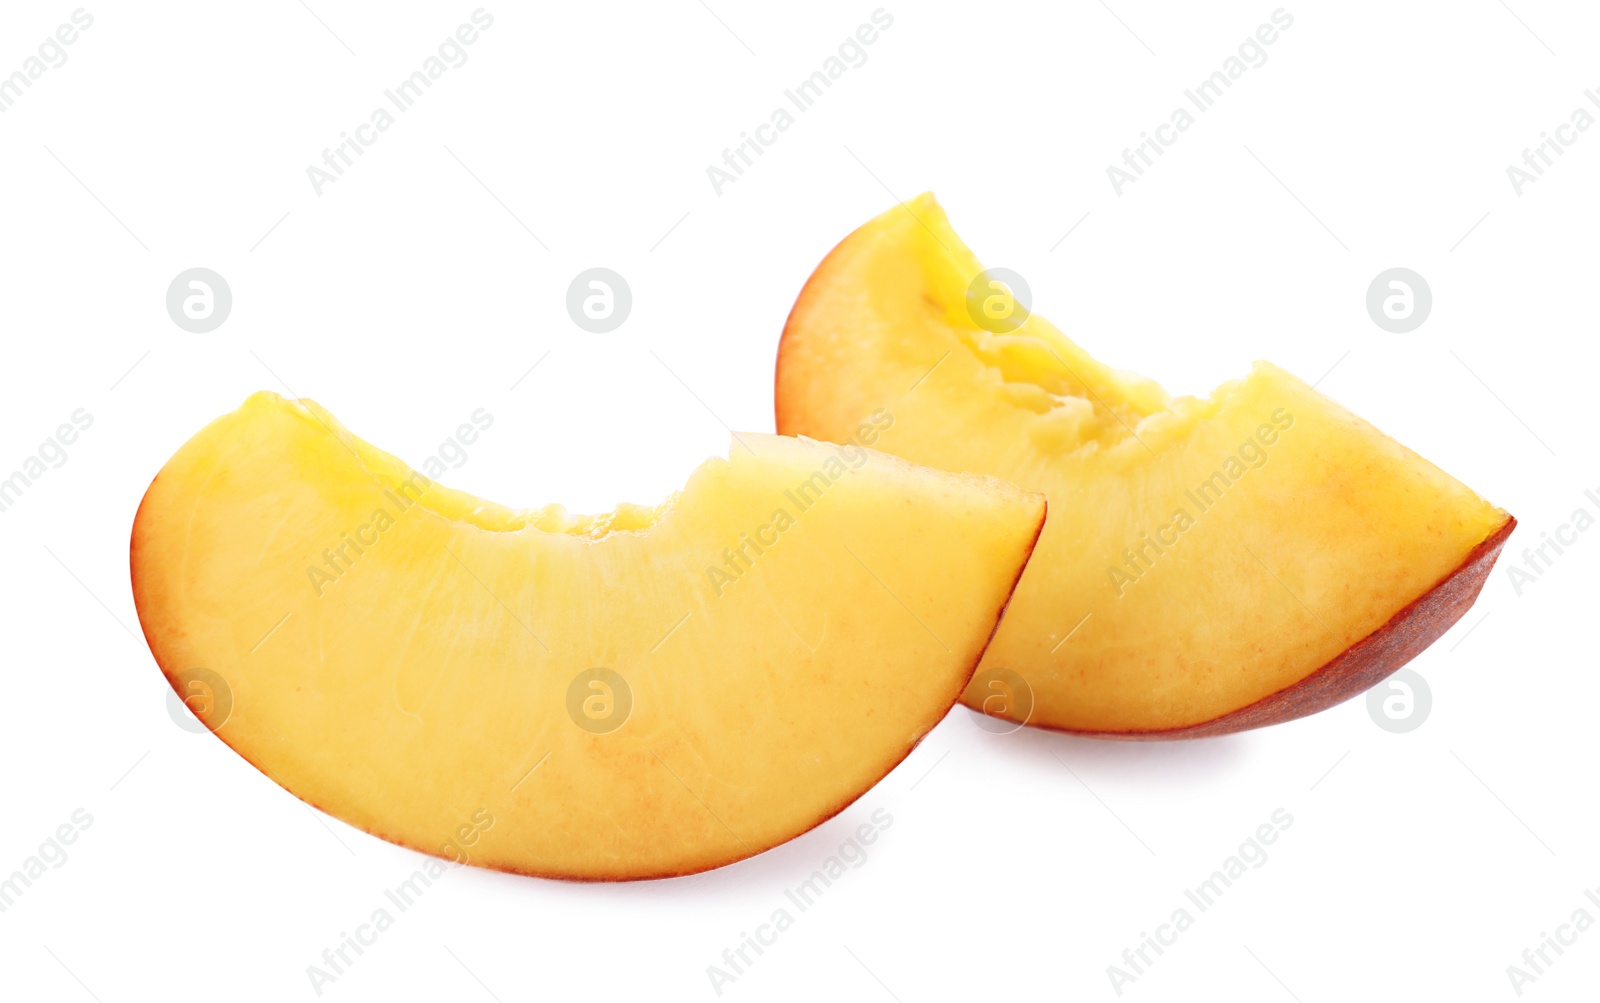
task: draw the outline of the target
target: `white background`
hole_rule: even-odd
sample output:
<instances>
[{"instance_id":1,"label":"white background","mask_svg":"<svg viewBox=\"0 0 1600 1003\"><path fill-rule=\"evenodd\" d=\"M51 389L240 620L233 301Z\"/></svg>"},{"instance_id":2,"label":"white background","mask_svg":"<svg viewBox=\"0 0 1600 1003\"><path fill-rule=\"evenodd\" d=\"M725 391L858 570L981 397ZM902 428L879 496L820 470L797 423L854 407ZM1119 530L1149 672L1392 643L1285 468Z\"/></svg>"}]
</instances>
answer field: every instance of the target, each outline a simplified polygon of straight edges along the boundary
<instances>
[{"instance_id":1,"label":"white background","mask_svg":"<svg viewBox=\"0 0 1600 1003\"><path fill-rule=\"evenodd\" d=\"M9 473L79 407L95 424L0 520L5 655L0 873L10 872L79 807L94 817L66 859L0 916L0 996L20 1000L313 1000L306 971L422 859L305 808L209 735L186 732L167 714L165 684L138 634L125 556L133 512L152 475L188 436L259 388L317 398L359 434L419 465L477 407L496 420L446 483L518 506L560 501L581 512L661 499L736 429L771 430L772 361L784 316L813 265L848 231L897 201L933 188L980 257L1028 277L1036 308L1103 359L1200 394L1265 357L1312 381L1522 520L1476 608L1413 665L1432 689L1432 715L1409 735L1380 730L1361 699L1301 722L1219 740L1124 746L1036 732L986 735L958 708L899 769L837 819L763 856L699 877L621 886L572 885L468 869L451 873L322 995L333 1000L717 999L706 973L877 808L895 819L868 856L723 992L723 999L1117 999L1106 973L1279 807L1294 816L1263 867L1249 872L1122 995L1143 1000L1516 999L1505 969L1573 913L1600 882L1593 780L1597 696L1593 584L1600 533L1589 533L1518 597L1504 569L1600 489L1593 425L1596 128L1518 196L1505 171L1600 88L1596 11L1548 0L1291 5L1294 25L1141 180L1116 195L1105 171L1271 16L1273 2L886 4L894 25L740 180L716 195L705 171L872 15L873 1L777 5L731 0L489 6L495 24L337 183L316 194L305 172L431 55L477 5L263 0L246 4L124 2L88 8L95 23L0 119L5 195L0 204L0 471ZM1432 284L1434 313L1417 332L1388 335L1364 311L1367 283L1389 266L1414 268ZM612 335L579 331L563 305L571 277L598 264L627 277L635 309ZM180 331L163 308L172 277L200 265L232 284L233 315L210 335ZM29 0L0 9L0 75L19 68L75 7ZM1600 981L1600 932L1588 931L1523 995L1570 1001Z\"/></svg>"}]
</instances>

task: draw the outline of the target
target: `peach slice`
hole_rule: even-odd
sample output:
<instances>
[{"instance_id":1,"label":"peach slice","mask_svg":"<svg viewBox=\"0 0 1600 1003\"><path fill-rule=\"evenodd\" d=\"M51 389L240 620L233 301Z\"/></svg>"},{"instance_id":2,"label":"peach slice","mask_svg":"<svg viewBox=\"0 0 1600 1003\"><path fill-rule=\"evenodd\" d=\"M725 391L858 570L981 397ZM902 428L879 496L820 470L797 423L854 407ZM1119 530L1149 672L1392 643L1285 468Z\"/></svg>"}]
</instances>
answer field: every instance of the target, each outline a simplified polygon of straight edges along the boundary
<instances>
[{"instance_id":1,"label":"peach slice","mask_svg":"<svg viewBox=\"0 0 1600 1003\"><path fill-rule=\"evenodd\" d=\"M417 850L492 868L567 879L639 879L686 874L733 862L791 839L839 812L897 765L958 699L989 640L1044 522L1044 500L992 479L929 471L868 450L767 435L740 435L727 458L706 461L677 496L653 510L627 505L604 517L571 517L557 507L518 512L439 485L350 434L317 404L260 393L201 431L166 463L143 500L132 531L131 566L139 617L153 655L182 697L203 681L228 697L194 702L197 715L228 745L297 797L366 831Z\"/></svg>"},{"instance_id":2,"label":"peach slice","mask_svg":"<svg viewBox=\"0 0 1600 1003\"><path fill-rule=\"evenodd\" d=\"M1458 481L1289 374L1265 363L1205 398L1171 397L1154 382L1101 365L1038 315L1029 314L961 242L930 195L875 218L837 245L804 286L785 327L775 374L778 431L869 445L942 470L988 473L1048 495L1051 513L1042 538L964 702L994 716L1055 729L1122 738L1172 738L1224 733L1301 717L1367 689L1423 650L1470 607L1515 520ZM882 431L861 419L876 411L895 416Z\"/></svg>"}]
</instances>

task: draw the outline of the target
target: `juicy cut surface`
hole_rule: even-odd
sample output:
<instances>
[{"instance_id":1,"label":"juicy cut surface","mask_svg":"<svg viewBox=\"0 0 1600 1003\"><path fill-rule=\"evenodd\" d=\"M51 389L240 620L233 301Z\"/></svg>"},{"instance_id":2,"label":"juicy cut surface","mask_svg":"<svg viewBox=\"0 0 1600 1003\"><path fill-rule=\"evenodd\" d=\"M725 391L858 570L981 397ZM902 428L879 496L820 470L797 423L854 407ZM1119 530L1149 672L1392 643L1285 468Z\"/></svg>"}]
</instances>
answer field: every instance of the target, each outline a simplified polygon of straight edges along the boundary
<instances>
[{"instance_id":1,"label":"juicy cut surface","mask_svg":"<svg viewBox=\"0 0 1600 1003\"><path fill-rule=\"evenodd\" d=\"M1289 689L1374 636L1461 568L1476 548L1510 525L1508 516L1443 471L1279 368L1263 362L1206 398L1174 397L1148 380L1094 360L1043 318L1017 311L1022 323L988 323L984 305L1004 288L973 284L984 270L929 195L875 218L840 244L817 269L789 316L777 365L777 417L780 432L851 442L865 415L881 410L895 417L873 446L940 469L993 474L1050 498L1046 529L966 701L972 707L1006 707L985 676L988 669L1018 672L1032 694L1028 723L1080 732L1160 735L1201 726ZM1438 635L1464 608L1432 614L1409 628Z\"/></svg>"},{"instance_id":2,"label":"juicy cut surface","mask_svg":"<svg viewBox=\"0 0 1600 1003\"><path fill-rule=\"evenodd\" d=\"M922 470L884 454L777 436L740 435L728 458L706 461L675 497L653 510L630 505L606 517L569 517L553 509L514 511L429 482L397 459L353 437L318 405L260 393L185 444L152 483L133 528L132 569L140 618L155 658L184 697L198 672L222 677L231 699L196 701L196 712L219 737L295 795L357 827L414 848L501 869L566 878L615 879L685 874L744 858L795 836L842 809L899 762L956 701L989 639L1044 521L1044 500L993 480Z\"/></svg>"}]
</instances>

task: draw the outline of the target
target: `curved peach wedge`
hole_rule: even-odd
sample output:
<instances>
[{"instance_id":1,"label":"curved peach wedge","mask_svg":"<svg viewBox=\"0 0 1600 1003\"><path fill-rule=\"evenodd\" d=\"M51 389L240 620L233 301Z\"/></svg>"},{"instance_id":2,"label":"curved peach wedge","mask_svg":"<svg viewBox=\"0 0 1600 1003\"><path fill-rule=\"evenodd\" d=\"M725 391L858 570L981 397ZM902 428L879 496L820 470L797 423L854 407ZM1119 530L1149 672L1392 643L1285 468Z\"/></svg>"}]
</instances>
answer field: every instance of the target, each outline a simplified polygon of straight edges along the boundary
<instances>
[{"instance_id":1,"label":"curved peach wedge","mask_svg":"<svg viewBox=\"0 0 1600 1003\"><path fill-rule=\"evenodd\" d=\"M1515 520L1458 481L1289 374L1265 362L1204 398L1170 396L1152 381L1099 364L1042 317L1029 313L962 243L933 197L926 195L871 220L832 250L801 291L783 333L775 377L779 433L867 444L928 466L999 476L1050 498L1048 525L964 702L986 713L1049 728L1118 738L1178 738L1231 732L1305 716L1369 688L1438 638L1472 603ZM895 415L893 426L861 439L862 417L880 410Z\"/></svg>"},{"instance_id":2,"label":"curved peach wedge","mask_svg":"<svg viewBox=\"0 0 1600 1003\"><path fill-rule=\"evenodd\" d=\"M516 512L435 483L349 433L318 405L262 393L206 427L174 455L149 487L132 530L131 566L138 613L153 655L181 697L207 687L192 709L219 738L297 797L381 838L460 862L562 879L615 880L683 875L733 862L789 840L842 810L900 762L957 700L990 638L1044 522L1044 500L989 478L943 474L867 450L768 435L739 435L727 459L708 459L670 501L653 510L629 505L603 517L570 517L558 508Z\"/></svg>"}]
</instances>

